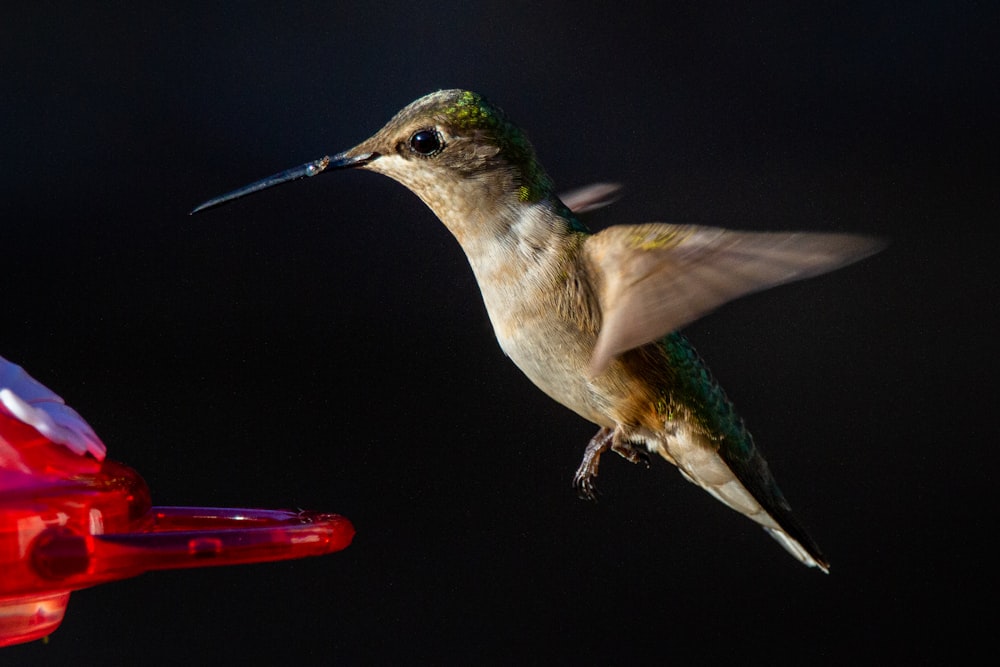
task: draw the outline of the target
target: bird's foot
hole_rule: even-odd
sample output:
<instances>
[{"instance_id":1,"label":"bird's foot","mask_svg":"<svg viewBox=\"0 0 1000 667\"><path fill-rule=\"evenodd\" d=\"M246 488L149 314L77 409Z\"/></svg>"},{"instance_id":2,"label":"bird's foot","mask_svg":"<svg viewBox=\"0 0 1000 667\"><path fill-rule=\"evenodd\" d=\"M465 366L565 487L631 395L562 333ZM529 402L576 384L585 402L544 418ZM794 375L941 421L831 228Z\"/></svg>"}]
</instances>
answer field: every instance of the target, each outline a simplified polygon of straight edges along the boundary
<instances>
[{"instance_id":1,"label":"bird's foot","mask_svg":"<svg viewBox=\"0 0 1000 667\"><path fill-rule=\"evenodd\" d=\"M646 468L650 468L650 452L644 447L638 446L632 442L623 438L614 438L610 448L631 463L635 464L642 463Z\"/></svg>"},{"instance_id":2,"label":"bird's foot","mask_svg":"<svg viewBox=\"0 0 1000 667\"><path fill-rule=\"evenodd\" d=\"M582 460L574 476L573 484L580 498L590 500L596 500L596 488L595 481L598 473L599 461L601 455L613 446L614 429L607 427L602 427L588 443Z\"/></svg>"}]
</instances>

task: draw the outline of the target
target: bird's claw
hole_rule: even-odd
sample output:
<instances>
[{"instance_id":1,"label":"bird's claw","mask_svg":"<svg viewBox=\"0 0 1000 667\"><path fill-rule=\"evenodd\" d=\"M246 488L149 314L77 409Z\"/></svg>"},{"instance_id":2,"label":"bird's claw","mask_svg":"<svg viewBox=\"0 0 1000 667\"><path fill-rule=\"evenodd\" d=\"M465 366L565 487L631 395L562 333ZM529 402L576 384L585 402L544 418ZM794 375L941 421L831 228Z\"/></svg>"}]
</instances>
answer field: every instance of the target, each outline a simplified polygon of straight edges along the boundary
<instances>
[{"instance_id":1,"label":"bird's claw","mask_svg":"<svg viewBox=\"0 0 1000 667\"><path fill-rule=\"evenodd\" d=\"M626 440L611 443L611 449L631 463L636 464L642 463L648 469L651 464L650 454L648 450L642 447L637 446L631 442Z\"/></svg>"},{"instance_id":2,"label":"bird's claw","mask_svg":"<svg viewBox=\"0 0 1000 667\"><path fill-rule=\"evenodd\" d=\"M585 465L582 464L574 476L573 485L577 492L578 497L584 500L596 501L598 493L595 482L597 474L585 469Z\"/></svg>"},{"instance_id":3,"label":"bird's claw","mask_svg":"<svg viewBox=\"0 0 1000 667\"><path fill-rule=\"evenodd\" d=\"M599 460L602 453L612 446L614 429L607 427L602 427L588 443L582 460L574 476L573 484L580 498L588 500L596 500L597 492L595 482L598 472Z\"/></svg>"}]
</instances>

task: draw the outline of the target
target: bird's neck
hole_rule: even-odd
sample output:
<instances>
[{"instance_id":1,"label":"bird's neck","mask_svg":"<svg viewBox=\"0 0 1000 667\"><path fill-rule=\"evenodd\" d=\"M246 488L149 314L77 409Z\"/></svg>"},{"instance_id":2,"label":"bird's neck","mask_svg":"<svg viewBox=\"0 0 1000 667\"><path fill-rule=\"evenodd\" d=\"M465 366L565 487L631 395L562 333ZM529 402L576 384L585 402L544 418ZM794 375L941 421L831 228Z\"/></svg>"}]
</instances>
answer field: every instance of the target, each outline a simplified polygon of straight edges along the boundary
<instances>
[{"instance_id":1,"label":"bird's neck","mask_svg":"<svg viewBox=\"0 0 1000 667\"><path fill-rule=\"evenodd\" d=\"M561 248L579 225L573 216L554 195L549 194L535 202L522 202L514 195L502 195L498 197L479 197L457 202L453 200L431 206L439 218L458 240L479 278L482 279L502 265L517 271L546 262L548 257Z\"/></svg>"}]
</instances>

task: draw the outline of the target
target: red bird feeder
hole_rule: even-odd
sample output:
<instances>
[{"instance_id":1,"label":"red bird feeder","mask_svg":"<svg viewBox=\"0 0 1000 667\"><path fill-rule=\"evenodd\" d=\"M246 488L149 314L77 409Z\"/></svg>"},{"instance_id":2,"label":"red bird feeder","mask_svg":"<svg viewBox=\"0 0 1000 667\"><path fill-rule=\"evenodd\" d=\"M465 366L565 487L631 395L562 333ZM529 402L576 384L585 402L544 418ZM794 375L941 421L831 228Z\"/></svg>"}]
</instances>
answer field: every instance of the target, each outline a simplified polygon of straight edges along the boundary
<instances>
[{"instance_id":1,"label":"red bird feeder","mask_svg":"<svg viewBox=\"0 0 1000 667\"><path fill-rule=\"evenodd\" d=\"M42 638L53 632L63 619L70 592L154 570L215 566L282 560L322 555L342 550L351 543L355 531L350 521L339 515L271 510L152 506L150 492L144 480L130 467L103 458L103 444L75 412L17 367L0 357L0 647ZM40 431L76 427L86 445L57 444ZM56 405L51 425L25 417L24 411L46 410ZM28 385L9 386L13 368ZM85 446L95 457L73 452Z\"/></svg>"}]
</instances>

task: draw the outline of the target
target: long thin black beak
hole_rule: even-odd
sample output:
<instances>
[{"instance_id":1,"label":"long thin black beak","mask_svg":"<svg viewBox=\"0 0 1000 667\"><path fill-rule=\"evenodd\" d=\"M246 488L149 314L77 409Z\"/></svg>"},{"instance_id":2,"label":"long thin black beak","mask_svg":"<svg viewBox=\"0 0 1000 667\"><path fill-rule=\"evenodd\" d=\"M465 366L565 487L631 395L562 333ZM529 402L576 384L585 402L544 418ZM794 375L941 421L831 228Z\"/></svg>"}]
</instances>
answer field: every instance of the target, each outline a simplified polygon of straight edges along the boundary
<instances>
[{"instance_id":1,"label":"long thin black beak","mask_svg":"<svg viewBox=\"0 0 1000 667\"><path fill-rule=\"evenodd\" d=\"M348 156L343 153L332 156L327 156L275 174L209 200L199 205L191 211L190 215L203 211L256 192L297 179L314 176L328 170L343 169L363 166L378 157L378 153L369 153L353 156Z\"/></svg>"}]
</instances>

